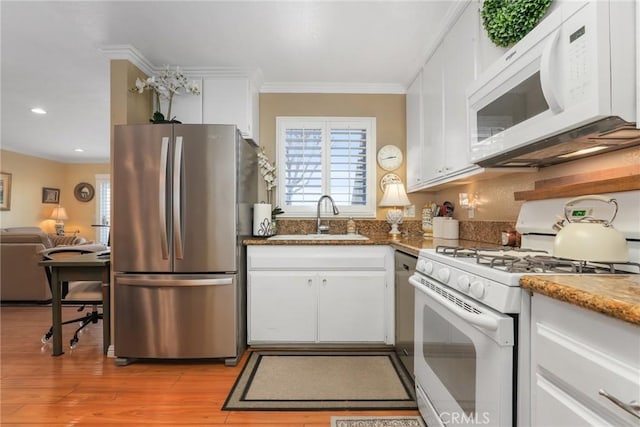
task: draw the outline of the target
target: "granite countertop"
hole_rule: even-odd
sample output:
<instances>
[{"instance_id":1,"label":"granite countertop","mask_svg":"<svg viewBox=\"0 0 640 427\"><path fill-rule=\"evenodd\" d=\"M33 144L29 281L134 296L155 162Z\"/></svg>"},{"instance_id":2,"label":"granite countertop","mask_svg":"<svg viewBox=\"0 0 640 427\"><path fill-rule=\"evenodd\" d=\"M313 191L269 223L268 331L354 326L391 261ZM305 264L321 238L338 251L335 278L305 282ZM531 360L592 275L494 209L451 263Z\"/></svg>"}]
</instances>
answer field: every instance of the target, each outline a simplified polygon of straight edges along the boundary
<instances>
[{"instance_id":1,"label":"granite countertop","mask_svg":"<svg viewBox=\"0 0 640 427\"><path fill-rule=\"evenodd\" d=\"M640 325L640 275L606 275L540 275L522 276L520 280L521 286L534 292L616 318L633 324Z\"/></svg>"},{"instance_id":2,"label":"granite countertop","mask_svg":"<svg viewBox=\"0 0 640 427\"><path fill-rule=\"evenodd\" d=\"M402 236L397 239L391 239L388 233L374 233L366 235L370 240L269 240L266 238L254 237L243 240L243 245L340 245L389 245L400 251L416 256L421 249L433 249L440 245L471 247L480 247L497 246L489 243L470 240L461 240L441 239L425 238L420 235L414 235Z\"/></svg>"}]
</instances>

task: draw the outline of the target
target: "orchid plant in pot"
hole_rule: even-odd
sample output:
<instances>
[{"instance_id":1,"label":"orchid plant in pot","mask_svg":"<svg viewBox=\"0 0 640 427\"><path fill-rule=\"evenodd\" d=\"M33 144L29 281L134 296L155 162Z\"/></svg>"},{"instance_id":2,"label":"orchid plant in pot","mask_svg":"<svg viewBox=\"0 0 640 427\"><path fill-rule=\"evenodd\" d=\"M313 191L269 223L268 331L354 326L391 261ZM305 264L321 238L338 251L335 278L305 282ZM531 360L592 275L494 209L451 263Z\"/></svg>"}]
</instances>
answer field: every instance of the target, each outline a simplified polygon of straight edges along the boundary
<instances>
[{"instance_id":1,"label":"orchid plant in pot","mask_svg":"<svg viewBox=\"0 0 640 427\"><path fill-rule=\"evenodd\" d=\"M273 199L273 195L276 185L276 166L268 158L262 146L257 151L258 163L258 167L261 175L265 183L267 194L267 203L270 207L271 212L270 225L270 229L266 232L268 236L276 233L276 216L285 212L280 207L276 206L272 208Z\"/></svg>"},{"instance_id":2,"label":"orchid plant in pot","mask_svg":"<svg viewBox=\"0 0 640 427\"><path fill-rule=\"evenodd\" d=\"M183 72L177 66L174 71L167 64L158 76L151 76L144 80L137 78L135 85L130 91L136 93L142 93L146 90L152 90L154 93L156 109L150 122L155 123L163 123L170 122L179 123L171 114L173 97L182 93L188 93L196 95L200 95L200 89L197 83L194 81L189 82ZM162 112L161 100L167 100L168 104L166 117Z\"/></svg>"}]
</instances>

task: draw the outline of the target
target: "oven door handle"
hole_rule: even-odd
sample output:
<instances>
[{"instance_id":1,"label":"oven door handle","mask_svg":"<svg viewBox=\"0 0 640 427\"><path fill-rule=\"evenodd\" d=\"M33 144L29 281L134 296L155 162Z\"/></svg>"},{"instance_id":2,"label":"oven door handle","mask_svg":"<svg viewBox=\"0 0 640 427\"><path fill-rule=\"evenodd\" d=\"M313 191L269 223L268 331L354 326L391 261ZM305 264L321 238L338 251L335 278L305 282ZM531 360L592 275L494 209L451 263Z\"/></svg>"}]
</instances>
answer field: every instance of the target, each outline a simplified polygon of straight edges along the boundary
<instances>
[{"instance_id":1,"label":"oven door handle","mask_svg":"<svg viewBox=\"0 0 640 427\"><path fill-rule=\"evenodd\" d=\"M408 281L418 290L432 297L433 300L437 302L445 308L466 321L474 325L487 330L496 331L498 328L498 321L494 318L481 314L483 313L477 314L471 313L450 302L437 293L425 286L419 281L412 276L411 276Z\"/></svg>"}]
</instances>

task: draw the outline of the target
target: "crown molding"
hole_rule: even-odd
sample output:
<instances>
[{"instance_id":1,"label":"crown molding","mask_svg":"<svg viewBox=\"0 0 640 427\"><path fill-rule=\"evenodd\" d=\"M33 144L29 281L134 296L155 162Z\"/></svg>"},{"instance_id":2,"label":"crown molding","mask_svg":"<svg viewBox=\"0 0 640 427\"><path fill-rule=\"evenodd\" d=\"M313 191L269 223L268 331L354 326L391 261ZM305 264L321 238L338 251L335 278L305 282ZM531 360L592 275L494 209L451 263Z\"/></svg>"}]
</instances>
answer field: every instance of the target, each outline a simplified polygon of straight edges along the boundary
<instances>
[{"instance_id":1,"label":"crown molding","mask_svg":"<svg viewBox=\"0 0 640 427\"><path fill-rule=\"evenodd\" d=\"M400 84L372 83L333 83L311 82L295 82L291 83L281 82L265 82L260 89L260 93L338 93L342 94L346 93L357 94L406 94L406 88Z\"/></svg>"},{"instance_id":2,"label":"crown molding","mask_svg":"<svg viewBox=\"0 0 640 427\"><path fill-rule=\"evenodd\" d=\"M119 45L108 45L99 47L98 50L111 60L127 60L136 66L142 71L149 76L154 74L154 70L158 69L144 57L136 48L131 45L125 44Z\"/></svg>"},{"instance_id":3,"label":"crown molding","mask_svg":"<svg viewBox=\"0 0 640 427\"><path fill-rule=\"evenodd\" d=\"M240 77L249 78L259 88L263 81L262 72L259 68L241 67L206 67L202 66L186 67L179 67L187 77L194 78L221 77ZM99 47L98 50L110 59L127 60L136 66L142 71L149 76L157 74L164 69L165 65L154 65L143 56L134 46L126 44L120 45L110 45Z\"/></svg>"}]
</instances>

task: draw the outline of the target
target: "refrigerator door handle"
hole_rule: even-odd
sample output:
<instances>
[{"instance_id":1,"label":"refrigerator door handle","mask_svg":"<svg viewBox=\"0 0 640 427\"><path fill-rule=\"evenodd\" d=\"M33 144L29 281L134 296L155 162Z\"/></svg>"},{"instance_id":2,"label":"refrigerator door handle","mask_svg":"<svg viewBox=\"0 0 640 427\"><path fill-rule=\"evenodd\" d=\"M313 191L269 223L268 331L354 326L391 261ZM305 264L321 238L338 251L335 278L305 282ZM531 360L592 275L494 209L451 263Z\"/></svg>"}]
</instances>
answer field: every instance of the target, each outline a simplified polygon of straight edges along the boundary
<instances>
[{"instance_id":1,"label":"refrigerator door handle","mask_svg":"<svg viewBox=\"0 0 640 427\"><path fill-rule=\"evenodd\" d=\"M155 278L151 279L147 278L127 278L119 277L117 280L118 285L136 286L159 287L202 286L208 286L229 285L233 284L233 279L232 277L212 279L165 279Z\"/></svg>"},{"instance_id":2,"label":"refrigerator door handle","mask_svg":"<svg viewBox=\"0 0 640 427\"><path fill-rule=\"evenodd\" d=\"M167 232L167 215L166 206L167 184L167 167L169 151L169 137L163 137L162 140L160 160L159 181L159 215L161 235L160 237L161 243L162 259L169 259L168 237Z\"/></svg>"},{"instance_id":3,"label":"refrigerator door handle","mask_svg":"<svg viewBox=\"0 0 640 427\"><path fill-rule=\"evenodd\" d=\"M183 136L177 136L175 143L174 168L173 183L173 226L175 255L176 259L183 259L182 225L181 210L181 185L183 161L182 162L183 150Z\"/></svg>"}]
</instances>

